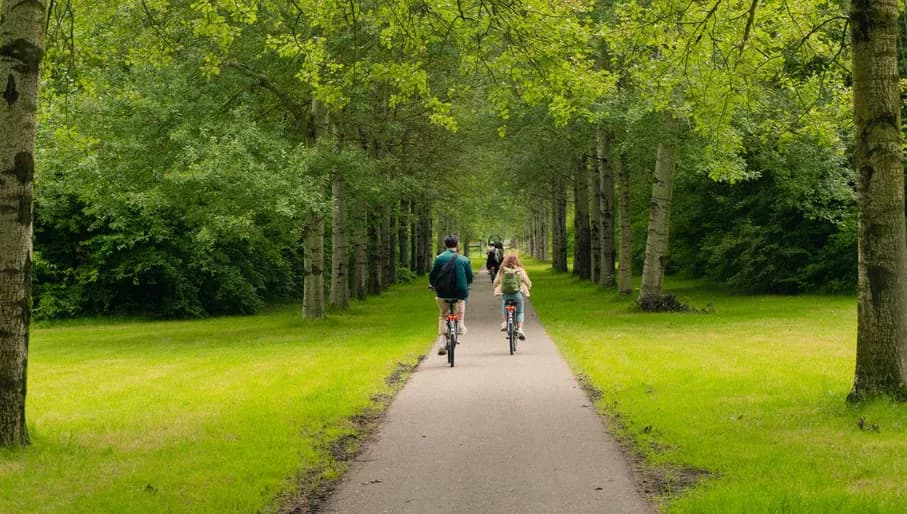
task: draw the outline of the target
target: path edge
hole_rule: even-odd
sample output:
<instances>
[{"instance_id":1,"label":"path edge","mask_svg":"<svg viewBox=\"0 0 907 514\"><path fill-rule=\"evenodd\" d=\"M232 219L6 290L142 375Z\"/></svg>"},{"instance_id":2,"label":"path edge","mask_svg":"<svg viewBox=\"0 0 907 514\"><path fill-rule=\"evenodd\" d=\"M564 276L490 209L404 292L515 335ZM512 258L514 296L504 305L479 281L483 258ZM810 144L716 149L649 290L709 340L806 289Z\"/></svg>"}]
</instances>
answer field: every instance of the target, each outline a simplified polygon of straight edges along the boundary
<instances>
[{"instance_id":1,"label":"path edge","mask_svg":"<svg viewBox=\"0 0 907 514\"><path fill-rule=\"evenodd\" d=\"M656 465L647 460L637 440L633 437L624 419L626 417L617 410L615 401L608 402L603 391L594 384L588 375L571 367L576 380L604 423L606 431L614 437L626 459L631 465L638 493L642 496L656 513L662 512L669 504L697 486L703 480L709 478L720 478L719 474L710 470L688 467L677 464Z\"/></svg>"},{"instance_id":2,"label":"path edge","mask_svg":"<svg viewBox=\"0 0 907 514\"><path fill-rule=\"evenodd\" d=\"M393 371L384 378L384 383L390 387L389 391L372 395L369 405L345 419L354 432L329 440L321 449L328 456L328 460L313 468L301 470L292 481L292 486L277 496L268 511L283 514L307 514L321 512L350 469L350 465L363 452L378 433L385 417L394 400L423 361L427 358L428 354L420 354L415 359L404 362L398 361Z\"/></svg>"}]
</instances>

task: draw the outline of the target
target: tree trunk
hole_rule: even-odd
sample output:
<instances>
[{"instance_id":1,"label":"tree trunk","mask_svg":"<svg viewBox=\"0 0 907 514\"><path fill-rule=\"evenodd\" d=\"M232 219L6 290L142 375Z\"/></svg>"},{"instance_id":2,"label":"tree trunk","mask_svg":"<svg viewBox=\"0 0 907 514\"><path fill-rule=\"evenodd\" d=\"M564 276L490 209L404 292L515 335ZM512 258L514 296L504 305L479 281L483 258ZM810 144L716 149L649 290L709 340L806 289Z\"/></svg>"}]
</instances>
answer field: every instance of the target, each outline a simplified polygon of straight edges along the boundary
<instances>
[{"instance_id":1,"label":"tree trunk","mask_svg":"<svg viewBox=\"0 0 907 514\"><path fill-rule=\"evenodd\" d=\"M566 220L566 206L567 202L565 185L563 179L559 175L555 177L552 199L552 225L551 230L552 244L552 267L555 271L568 272L567 261Z\"/></svg>"},{"instance_id":2,"label":"tree trunk","mask_svg":"<svg viewBox=\"0 0 907 514\"><path fill-rule=\"evenodd\" d=\"M47 1L0 1L0 80L4 91L0 109L0 447L24 446L30 444L25 415L29 330L31 311L32 262L34 148L40 64L44 53L44 30L47 11Z\"/></svg>"},{"instance_id":3,"label":"tree trunk","mask_svg":"<svg viewBox=\"0 0 907 514\"><path fill-rule=\"evenodd\" d=\"M638 303L644 307L659 300L662 295L664 272L666 266L669 235L673 177L678 147L677 122L671 115L665 119L665 134L658 146L655 170L653 177L652 192L642 281Z\"/></svg>"},{"instance_id":4,"label":"tree trunk","mask_svg":"<svg viewBox=\"0 0 907 514\"><path fill-rule=\"evenodd\" d=\"M349 307L349 232L346 202L346 195L343 176L335 169L332 185L333 208L332 229L332 248L331 259L332 265L330 305L346 311Z\"/></svg>"},{"instance_id":5,"label":"tree trunk","mask_svg":"<svg viewBox=\"0 0 907 514\"><path fill-rule=\"evenodd\" d=\"M548 213L544 210L537 215L537 226L539 241L539 260L546 262L549 260L549 245L547 221L549 218ZM541 206L545 204L540 201Z\"/></svg>"},{"instance_id":6,"label":"tree trunk","mask_svg":"<svg viewBox=\"0 0 907 514\"><path fill-rule=\"evenodd\" d=\"M591 279L591 256L589 183L588 172L588 162L589 156L585 156L575 164L574 191L574 226L575 230L574 253L574 274L585 280Z\"/></svg>"},{"instance_id":7,"label":"tree trunk","mask_svg":"<svg viewBox=\"0 0 907 514\"><path fill-rule=\"evenodd\" d=\"M370 294L377 295L381 293L383 289L385 276L383 255L385 246L382 237L382 229L383 221L380 213L377 207L370 210L368 229L369 252L370 258L368 261L368 290Z\"/></svg>"},{"instance_id":8,"label":"tree trunk","mask_svg":"<svg viewBox=\"0 0 907 514\"><path fill-rule=\"evenodd\" d=\"M312 214L306 224L304 240L304 281L303 318L324 318L324 233L325 227L324 216L320 214Z\"/></svg>"},{"instance_id":9,"label":"tree trunk","mask_svg":"<svg viewBox=\"0 0 907 514\"><path fill-rule=\"evenodd\" d=\"M355 261L353 287L355 298L362 300L366 299L368 292L368 211L367 203L364 199L358 198L356 208L356 222Z\"/></svg>"},{"instance_id":10,"label":"tree trunk","mask_svg":"<svg viewBox=\"0 0 907 514\"><path fill-rule=\"evenodd\" d=\"M423 221L423 273L425 274L429 273L432 267L435 254L434 248L432 242L432 235L435 229L433 223L431 213L434 207L429 203L424 206Z\"/></svg>"},{"instance_id":11,"label":"tree trunk","mask_svg":"<svg viewBox=\"0 0 907 514\"><path fill-rule=\"evenodd\" d=\"M601 266L602 272L599 283L607 287L612 287L615 282L615 257L614 196L614 178L613 137L611 133L599 128L597 135L597 150L598 158L601 168L601 192L600 211L599 215L601 219Z\"/></svg>"},{"instance_id":12,"label":"tree trunk","mask_svg":"<svg viewBox=\"0 0 907 514\"><path fill-rule=\"evenodd\" d=\"M400 217L398 221L398 239L399 257L398 261L401 267L405 269L411 268L410 232L412 216L411 209L412 202L403 199L400 206Z\"/></svg>"},{"instance_id":13,"label":"tree trunk","mask_svg":"<svg viewBox=\"0 0 907 514\"><path fill-rule=\"evenodd\" d=\"M632 295L632 237L630 201L630 183L629 170L626 164L626 159L618 153L614 165L617 175L619 225L619 243L620 254L618 260L618 290L621 295Z\"/></svg>"},{"instance_id":14,"label":"tree trunk","mask_svg":"<svg viewBox=\"0 0 907 514\"><path fill-rule=\"evenodd\" d=\"M855 379L848 399L855 402L881 393L907 401L907 244L905 240L904 197L900 106L897 60L898 25L898 8L895 0L852 0L850 17L853 54L854 121L855 129L855 164L858 176L858 323Z\"/></svg>"},{"instance_id":15,"label":"tree trunk","mask_svg":"<svg viewBox=\"0 0 907 514\"><path fill-rule=\"evenodd\" d=\"M396 270L397 260L397 246L399 237L398 232L398 217L394 204L384 206L384 210L386 214L384 217L385 220L384 227L386 247L385 252L385 274L384 289L388 288L395 284L397 276Z\"/></svg>"},{"instance_id":16,"label":"tree trunk","mask_svg":"<svg viewBox=\"0 0 907 514\"><path fill-rule=\"evenodd\" d=\"M601 159L597 152L594 148L591 153L592 157L589 159L591 208L590 206L590 226L591 258L590 280L594 283L600 283L602 275L602 240L601 223L602 219L601 212L602 189L601 174Z\"/></svg>"}]
</instances>

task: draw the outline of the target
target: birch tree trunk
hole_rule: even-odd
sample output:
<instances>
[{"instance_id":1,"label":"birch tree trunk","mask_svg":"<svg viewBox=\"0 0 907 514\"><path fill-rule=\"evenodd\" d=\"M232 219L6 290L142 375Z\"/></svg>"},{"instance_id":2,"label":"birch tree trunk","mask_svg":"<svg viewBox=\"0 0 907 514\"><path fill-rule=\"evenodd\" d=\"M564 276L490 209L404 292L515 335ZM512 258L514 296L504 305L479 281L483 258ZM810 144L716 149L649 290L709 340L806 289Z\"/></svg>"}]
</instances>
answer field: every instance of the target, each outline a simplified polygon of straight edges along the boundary
<instances>
[{"instance_id":1,"label":"birch tree trunk","mask_svg":"<svg viewBox=\"0 0 907 514\"><path fill-rule=\"evenodd\" d=\"M601 267L600 284L607 287L613 286L615 282L615 255L614 192L614 178L613 137L611 133L599 128L597 135L597 154L601 169L600 174L601 186L600 216L601 222Z\"/></svg>"},{"instance_id":2,"label":"birch tree trunk","mask_svg":"<svg viewBox=\"0 0 907 514\"><path fill-rule=\"evenodd\" d=\"M331 255L332 269L330 295L329 304L345 311L349 308L349 239L349 232L344 180L342 174L335 170L332 183L333 210L332 225L332 251Z\"/></svg>"},{"instance_id":3,"label":"birch tree trunk","mask_svg":"<svg viewBox=\"0 0 907 514\"><path fill-rule=\"evenodd\" d=\"M27 387L27 370L31 300L32 263L34 148L40 64L44 53L44 30L48 7L46 1L3 0L0 4L0 82L4 91L0 109L0 447L24 446L30 444L25 415L25 406Z\"/></svg>"},{"instance_id":4,"label":"birch tree trunk","mask_svg":"<svg viewBox=\"0 0 907 514\"><path fill-rule=\"evenodd\" d=\"M589 156L585 156L575 164L574 194L575 203L574 207L575 215L574 221L575 233L574 256L574 274L585 280L591 279L591 248L590 225L590 208L588 162Z\"/></svg>"},{"instance_id":5,"label":"birch tree trunk","mask_svg":"<svg viewBox=\"0 0 907 514\"><path fill-rule=\"evenodd\" d=\"M566 210L567 206L566 191L565 185L561 176L555 177L552 199L552 225L551 229L552 245L552 267L555 271L568 272L567 261L566 220Z\"/></svg>"},{"instance_id":6,"label":"birch tree trunk","mask_svg":"<svg viewBox=\"0 0 907 514\"><path fill-rule=\"evenodd\" d=\"M626 164L626 160L618 153L613 164L616 170L617 178L619 225L619 242L618 275L618 290L621 295L632 295L632 263L633 259L632 250L632 223L630 205L630 183L629 170Z\"/></svg>"},{"instance_id":7,"label":"birch tree trunk","mask_svg":"<svg viewBox=\"0 0 907 514\"><path fill-rule=\"evenodd\" d=\"M905 240L904 197L901 126L897 60L898 26L898 9L896 0L852 0L850 18L853 55L854 122L855 128L855 164L858 176L858 327L855 378L848 400L857 401L873 395L884 394L907 400L907 269L907 244Z\"/></svg>"},{"instance_id":8,"label":"birch tree trunk","mask_svg":"<svg viewBox=\"0 0 907 514\"><path fill-rule=\"evenodd\" d=\"M590 245L591 249L590 260L591 264L590 273L590 280L594 283L600 283L602 274L602 252L601 244L602 240L601 225L601 202L602 198L601 181L601 161L594 146L591 152L589 171L590 171L590 195L591 199L590 212Z\"/></svg>"},{"instance_id":9,"label":"birch tree trunk","mask_svg":"<svg viewBox=\"0 0 907 514\"><path fill-rule=\"evenodd\" d=\"M658 146L655 170L653 177L652 192L642 281L638 303L645 309L654 302L660 300L662 295L664 271L666 266L669 235L673 177L678 147L677 122L671 115L665 118L665 134Z\"/></svg>"},{"instance_id":10,"label":"birch tree trunk","mask_svg":"<svg viewBox=\"0 0 907 514\"><path fill-rule=\"evenodd\" d=\"M324 233L325 225L324 216L320 214L312 214L306 224L304 240L304 275L303 318L324 318Z\"/></svg>"}]
</instances>

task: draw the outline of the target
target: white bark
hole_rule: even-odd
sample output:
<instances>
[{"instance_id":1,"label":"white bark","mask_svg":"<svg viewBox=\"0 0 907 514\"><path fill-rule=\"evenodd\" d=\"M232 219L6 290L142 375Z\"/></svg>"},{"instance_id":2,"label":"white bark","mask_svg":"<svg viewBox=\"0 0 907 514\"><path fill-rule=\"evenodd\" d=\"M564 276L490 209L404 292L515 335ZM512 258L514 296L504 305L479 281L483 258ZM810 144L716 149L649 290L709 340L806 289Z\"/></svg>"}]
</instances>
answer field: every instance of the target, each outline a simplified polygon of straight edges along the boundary
<instances>
[{"instance_id":1,"label":"white bark","mask_svg":"<svg viewBox=\"0 0 907 514\"><path fill-rule=\"evenodd\" d=\"M639 300L640 305L659 299L662 295L664 271L666 266L669 234L673 179L677 153L677 121L669 115L665 121L665 134L658 147L655 171L653 177L652 191L645 257Z\"/></svg>"},{"instance_id":2,"label":"white bark","mask_svg":"<svg viewBox=\"0 0 907 514\"><path fill-rule=\"evenodd\" d=\"M25 417L29 331L31 311L32 239L33 228L32 221L34 162L34 147L40 66L44 51L44 32L47 2L36 0L6 0L0 3L0 88L3 92L0 102L0 446L7 447L30 444Z\"/></svg>"}]
</instances>

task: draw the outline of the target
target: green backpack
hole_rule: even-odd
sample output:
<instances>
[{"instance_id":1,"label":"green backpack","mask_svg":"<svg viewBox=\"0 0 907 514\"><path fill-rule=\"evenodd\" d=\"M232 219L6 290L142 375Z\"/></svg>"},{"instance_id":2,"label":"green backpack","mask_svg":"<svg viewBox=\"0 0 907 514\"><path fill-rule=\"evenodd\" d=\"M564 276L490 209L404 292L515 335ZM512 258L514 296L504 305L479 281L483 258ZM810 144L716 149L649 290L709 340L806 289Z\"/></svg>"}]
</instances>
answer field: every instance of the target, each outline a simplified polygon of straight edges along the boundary
<instances>
[{"instance_id":1,"label":"green backpack","mask_svg":"<svg viewBox=\"0 0 907 514\"><path fill-rule=\"evenodd\" d=\"M510 269L501 270L503 274L501 282L501 289L503 294L510 294L520 292L520 282L521 284L520 273L518 270Z\"/></svg>"}]
</instances>

